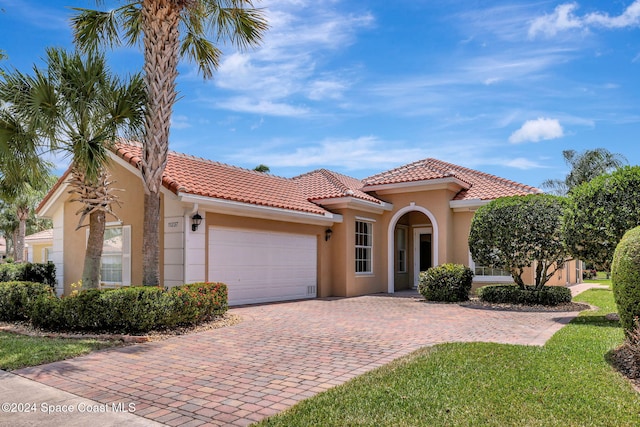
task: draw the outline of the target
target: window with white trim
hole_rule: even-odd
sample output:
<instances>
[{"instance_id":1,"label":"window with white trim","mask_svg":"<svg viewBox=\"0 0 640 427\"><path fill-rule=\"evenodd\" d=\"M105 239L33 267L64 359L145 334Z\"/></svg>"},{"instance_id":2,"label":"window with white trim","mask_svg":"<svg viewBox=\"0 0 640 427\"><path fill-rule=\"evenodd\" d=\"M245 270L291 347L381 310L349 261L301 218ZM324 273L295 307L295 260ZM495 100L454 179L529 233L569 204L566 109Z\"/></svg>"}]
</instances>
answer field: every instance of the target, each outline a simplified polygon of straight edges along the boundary
<instances>
[{"instance_id":1,"label":"window with white trim","mask_svg":"<svg viewBox=\"0 0 640 427\"><path fill-rule=\"evenodd\" d=\"M372 273L372 231L373 223L362 221L355 221L355 269L356 273Z\"/></svg>"},{"instance_id":2,"label":"window with white trim","mask_svg":"<svg viewBox=\"0 0 640 427\"><path fill-rule=\"evenodd\" d=\"M113 288L131 285L131 251L130 244L131 226L128 225L124 226L119 225L115 226L106 225L103 242L103 249L101 261L101 286L105 288Z\"/></svg>"},{"instance_id":3,"label":"window with white trim","mask_svg":"<svg viewBox=\"0 0 640 427\"><path fill-rule=\"evenodd\" d=\"M474 272L476 279L480 281L487 280L493 280L502 282L511 280L511 273L507 270L496 268L489 267L478 264L472 259L471 254L469 254L469 262L470 267Z\"/></svg>"},{"instance_id":4,"label":"window with white trim","mask_svg":"<svg viewBox=\"0 0 640 427\"><path fill-rule=\"evenodd\" d=\"M474 270L475 276L499 276L512 277L509 271L502 269L487 267L476 264Z\"/></svg>"},{"instance_id":5,"label":"window with white trim","mask_svg":"<svg viewBox=\"0 0 640 427\"><path fill-rule=\"evenodd\" d=\"M396 230L396 240L397 260L396 258L397 266L397 273L407 273L407 228L403 227L397 227Z\"/></svg>"}]
</instances>

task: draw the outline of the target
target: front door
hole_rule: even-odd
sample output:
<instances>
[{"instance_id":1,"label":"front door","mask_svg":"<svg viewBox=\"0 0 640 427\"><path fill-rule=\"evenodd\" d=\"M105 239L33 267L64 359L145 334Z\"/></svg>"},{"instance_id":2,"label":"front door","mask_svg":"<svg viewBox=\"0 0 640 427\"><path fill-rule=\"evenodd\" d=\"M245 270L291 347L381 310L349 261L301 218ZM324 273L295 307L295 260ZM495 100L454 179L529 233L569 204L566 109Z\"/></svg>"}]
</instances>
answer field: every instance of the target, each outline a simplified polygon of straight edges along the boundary
<instances>
[{"instance_id":1,"label":"front door","mask_svg":"<svg viewBox=\"0 0 640 427\"><path fill-rule=\"evenodd\" d=\"M419 283L419 275L421 271L425 271L429 268L433 266L432 259L432 227L421 227L419 228L414 228L413 236L414 246L414 288L417 288Z\"/></svg>"}]
</instances>

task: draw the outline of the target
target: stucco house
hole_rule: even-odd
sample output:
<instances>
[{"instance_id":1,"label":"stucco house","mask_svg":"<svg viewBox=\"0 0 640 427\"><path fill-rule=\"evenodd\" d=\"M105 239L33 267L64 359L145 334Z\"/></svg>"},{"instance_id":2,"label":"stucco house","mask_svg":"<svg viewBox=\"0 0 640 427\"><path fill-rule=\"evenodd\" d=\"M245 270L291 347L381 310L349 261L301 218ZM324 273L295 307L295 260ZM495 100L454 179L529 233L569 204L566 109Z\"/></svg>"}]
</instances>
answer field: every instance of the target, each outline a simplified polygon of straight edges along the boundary
<instances>
[{"instance_id":1,"label":"stucco house","mask_svg":"<svg viewBox=\"0 0 640 427\"><path fill-rule=\"evenodd\" d=\"M293 178L283 178L171 151L163 180L160 222L161 236L160 282L168 287L198 281L219 281L228 284L230 305L333 296L351 296L408 289L417 285L419 271L447 262L460 263L476 269L475 283L512 281L506 273L473 265L467 242L471 220L477 208L500 196L539 193L538 189L474 170L432 159L422 160L361 180L324 169L315 170ZM122 207L114 209L119 217L108 223L103 257L102 278L106 286L125 286L142 282L143 185L138 167L141 160L141 145L133 143L119 143L113 153L110 169L116 187L123 189L119 194ZM40 216L53 219L53 243L49 257L57 265L58 294L70 293L69 285L81 278L87 230L76 231L78 204L69 200L66 172L37 209ZM571 263L552 279L555 285L580 281L579 263Z\"/></svg>"},{"instance_id":2,"label":"stucco house","mask_svg":"<svg viewBox=\"0 0 640 427\"><path fill-rule=\"evenodd\" d=\"M37 263L46 263L51 260L50 256L53 244L53 229L48 229L26 236L25 239L25 250L26 254L25 258L28 262Z\"/></svg>"}]
</instances>

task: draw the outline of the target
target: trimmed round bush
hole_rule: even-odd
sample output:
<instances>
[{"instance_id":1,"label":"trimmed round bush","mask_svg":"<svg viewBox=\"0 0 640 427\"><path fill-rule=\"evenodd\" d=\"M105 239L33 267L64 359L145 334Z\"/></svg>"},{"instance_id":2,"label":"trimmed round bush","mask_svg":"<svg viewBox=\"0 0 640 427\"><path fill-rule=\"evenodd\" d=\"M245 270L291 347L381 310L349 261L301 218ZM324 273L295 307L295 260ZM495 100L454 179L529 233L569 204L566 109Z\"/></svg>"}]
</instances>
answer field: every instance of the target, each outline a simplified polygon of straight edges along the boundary
<instances>
[{"instance_id":1,"label":"trimmed round bush","mask_svg":"<svg viewBox=\"0 0 640 427\"><path fill-rule=\"evenodd\" d=\"M29 319L32 308L35 301L44 296L53 296L52 288L47 284L18 281L0 283L0 320L6 321L25 320Z\"/></svg>"},{"instance_id":2,"label":"trimmed round bush","mask_svg":"<svg viewBox=\"0 0 640 427\"><path fill-rule=\"evenodd\" d=\"M525 286L525 289L520 289L516 284L511 285L490 285L479 288L477 292L479 299L484 302L529 305L538 305L555 306L559 304L571 302L572 298L570 289L565 287L557 286L544 286L541 290L536 290L534 286Z\"/></svg>"},{"instance_id":3,"label":"trimmed round bush","mask_svg":"<svg viewBox=\"0 0 640 427\"><path fill-rule=\"evenodd\" d=\"M620 322L627 335L634 329L634 319L640 316L640 227L636 227L626 232L616 248L614 254L611 273L613 293L615 301L617 305L620 318Z\"/></svg>"},{"instance_id":4,"label":"trimmed round bush","mask_svg":"<svg viewBox=\"0 0 640 427\"><path fill-rule=\"evenodd\" d=\"M430 268L425 272L420 272L419 287L419 292L429 301L453 302L466 301L469 299L469 295L472 285L473 273L471 269L461 264L443 264L439 266Z\"/></svg>"}]
</instances>

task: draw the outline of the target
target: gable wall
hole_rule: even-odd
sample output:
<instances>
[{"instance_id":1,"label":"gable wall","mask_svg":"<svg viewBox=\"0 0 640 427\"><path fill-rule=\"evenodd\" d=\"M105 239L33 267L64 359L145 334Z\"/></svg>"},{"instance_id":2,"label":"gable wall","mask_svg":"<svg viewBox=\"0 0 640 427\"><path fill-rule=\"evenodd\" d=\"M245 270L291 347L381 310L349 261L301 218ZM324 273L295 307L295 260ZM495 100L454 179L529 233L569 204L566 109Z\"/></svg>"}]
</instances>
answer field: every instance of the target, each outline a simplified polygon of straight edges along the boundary
<instances>
[{"instance_id":1,"label":"gable wall","mask_svg":"<svg viewBox=\"0 0 640 427\"><path fill-rule=\"evenodd\" d=\"M120 202L121 206L115 206L114 211L122 222L122 225L131 225L131 285L142 285L142 231L144 204L144 191L141 179L122 166L111 161L110 168L112 175L113 187L124 190L116 192ZM75 214L83 205L78 202L71 202L72 195L66 194L64 200L64 213L63 217L64 231L63 247L64 277L63 281L64 287L64 294L69 294L71 290L70 285L81 279L84 265L84 258L86 250L87 226L76 230L80 216ZM107 215L107 223L118 221L111 216ZM83 224L88 226L88 216Z\"/></svg>"}]
</instances>

